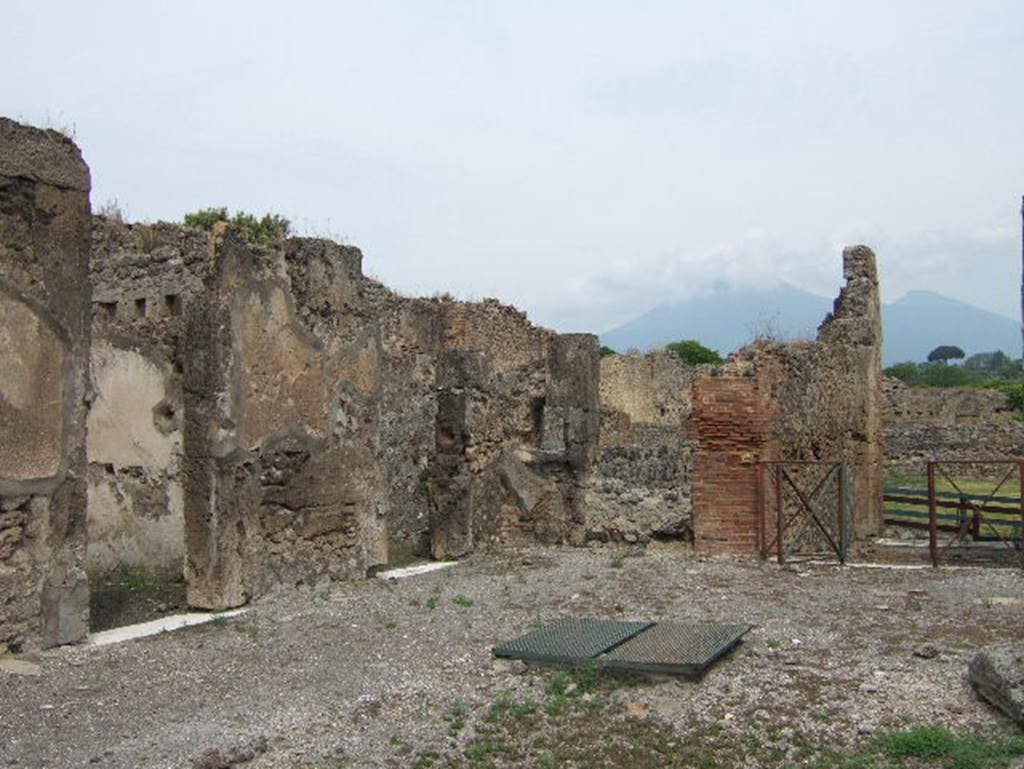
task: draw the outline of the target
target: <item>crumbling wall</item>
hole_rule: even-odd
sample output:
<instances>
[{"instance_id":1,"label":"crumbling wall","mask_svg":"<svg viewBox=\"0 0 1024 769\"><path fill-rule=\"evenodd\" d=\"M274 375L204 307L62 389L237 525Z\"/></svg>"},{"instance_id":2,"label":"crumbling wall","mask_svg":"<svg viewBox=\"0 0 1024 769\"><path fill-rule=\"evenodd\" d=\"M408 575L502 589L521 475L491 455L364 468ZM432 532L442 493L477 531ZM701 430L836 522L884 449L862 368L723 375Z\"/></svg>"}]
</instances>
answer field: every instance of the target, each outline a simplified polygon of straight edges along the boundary
<instances>
[{"instance_id":1,"label":"crumbling wall","mask_svg":"<svg viewBox=\"0 0 1024 769\"><path fill-rule=\"evenodd\" d=\"M763 339L736 352L722 367L695 382L694 413L698 436L694 491L695 544L704 549L749 552L756 549L758 523L757 462L775 460L848 462L854 488L853 532L858 538L876 532L881 524L882 442L881 332L878 284L874 254L864 245L843 250L845 284L831 314L819 328L816 340L785 343Z\"/></svg>"},{"instance_id":2,"label":"crumbling wall","mask_svg":"<svg viewBox=\"0 0 1024 769\"><path fill-rule=\"evenodd\" d=\"M599 456L587 494L588 537L601 540L647 541L652 537L691 538L691 461L697 443L692 422L692 387L694 379L710 367L686 365L675 353L662 349L642 355L609 355L600 359L601 438Z\"/></svg>"},{"instance_id":3,"label":"crumbling wall","mask_svg":"<svg viewBox=\"0 0 1024 769\"><path fill-rule=\"evenodd\" d=\"M181 569L184 559L184 501L182 471L184 400L181 378L189 352L181 347L185 307L197 301L212 260L207 234L166 224L126 224L103 217L93 217L91 280L93 285L91 362L96 395L89 414L88 465L88 569L96 573L119 566L152 566Z\"/></svg>"},{"instance_id":4,"label":"crumbling wall","mask_svg":"<svg viewBox=\"0 0 1024 769\"><path fill-rule=\"evenodd\" d=\"M34 129L0 117L0 652L39 645L47 646L80 640L87 633L88 585L84 570L86 492L85 469L86 408L89 397L88 357L89 343L89 171L74 143L57 132Z\"/></svg>"},{"instance_id":5,"label":"crumbling wall","mask_svg":"<svg viewBox=\"0 0 1024 769\"><path fill-rule=\"evenodd\" d=\"M1005 394L995 390L972 388L913 388L896 379L886 378L884 384L885 465L887 469L905 473L922 474L928 460L957 459L1014 459L1024 456L1024 424L1009 404Z\"/></svg>"},{"instance_id":6,"label":"crumbling wall","mask_svg":"<svg viewBox=\"0 0 1024 769\"><path fill-rule=\"evenodd\" d=\"M559 337L530 323L523 313L492 300L476 303L402 297L362 275L360 251L326 241L292 238L271 249L245 244L221 226L212 235L172 225L128 225L96 219L95 358L101 397L91 417L97 428L91 445L93 556L98 565L171 563L183 554L191 604L208 607L238 605L276 581L352 577L407 552L453 555L525 535L561 542L582 522L582 489L596 443L596 342L593 337ZM438 436L450 412L445 388L457 386L460 345L475 345L486 360L486 376L471 381L474 403L460 468L446 481ZM460 502L443 491L465 469L472 493Z\"/></svg>"},{"instance_id":7,"label":"crumbling wall","mask_svg":"<svg viewBox=\"0 0 1024 769\"><path fill-rule=\"evenodd\" d=\"M381 457L386 481L383 501L393 557L409 554L454 556L501 542L539 537L545 541L565 541L582 516L581 485L587 470L566 469L566 448L541 451L545 431L564 424L576 401L559 395L558 384L568 373L561 370L560 356L573 346L549 330L531 324L525 314L492 298L477 302L402 297L373 282L366 283L372 315L380 320L382 343ZM590 383L581 390L589 419L597 418L589 393L596 393L597 373L591 355L592 337L587 335L582 365ZM584 451L588 468L593 454Z\"/></svg>"}]
</instances>

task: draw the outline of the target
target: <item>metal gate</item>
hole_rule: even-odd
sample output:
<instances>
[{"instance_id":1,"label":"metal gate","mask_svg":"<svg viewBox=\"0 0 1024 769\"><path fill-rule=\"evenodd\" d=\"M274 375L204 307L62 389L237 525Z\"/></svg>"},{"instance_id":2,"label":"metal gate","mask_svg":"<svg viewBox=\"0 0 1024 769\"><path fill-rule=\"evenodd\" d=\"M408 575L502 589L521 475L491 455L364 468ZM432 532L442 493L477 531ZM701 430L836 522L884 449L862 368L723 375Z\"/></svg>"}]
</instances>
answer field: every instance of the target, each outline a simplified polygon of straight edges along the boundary
<instances>
[{"instance_id":1,"label":"metal gate","mask_svg":"<svg viewBox=\"0 0 1024 769\"><path fill-rule=\"evenodd\" d=\"M937 567L952 547L968 536L977 539L985 538L999 541L1012 551L1017 551L1021 567L1024 568L1024 460L998 461L929 461L927 468L929 523L929 548L932 564ZM992 490L986 494L967 493L957 481L954 469L981 465L990 467L997 471L998 482L994 481ZM957 525L952 536L944 543L939 542L940 516L939 507L956 507L958 514ZM942 499L943 495L935 489L940 478L946 481L953 489L958 498L955 503ZM1014 497L997 496L1012 478L1016 481L1017 493Z\"/></svg>"},{"instance_id":2,"label":"metal gate","mask_svg":"<svg viewBox=\"0 0 1024 769\"><path fill-rule=\"evenodd\" d=\"M780 564L791 556L836 556L840 563L845 563L852 535L852 489L848 464L843 462L797 461L771 461L759 463L758 476L759 542L762 559L773 553Z\"/></svg>"}]
</instances>

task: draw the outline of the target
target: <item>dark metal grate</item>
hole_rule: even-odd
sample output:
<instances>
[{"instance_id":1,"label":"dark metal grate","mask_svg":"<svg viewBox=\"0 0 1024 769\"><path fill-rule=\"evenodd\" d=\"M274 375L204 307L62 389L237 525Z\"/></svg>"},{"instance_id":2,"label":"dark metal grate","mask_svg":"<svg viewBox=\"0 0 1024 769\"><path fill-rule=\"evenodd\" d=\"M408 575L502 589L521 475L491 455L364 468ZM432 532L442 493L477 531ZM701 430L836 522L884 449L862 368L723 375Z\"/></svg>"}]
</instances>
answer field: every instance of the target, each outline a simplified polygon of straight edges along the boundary
<instances>
[{"instance_id":1,"label":"dark metal grate","mask_svg":"<svg viewBox=\"0 0 1024 769\"><path fill-rule=\"evenodd\" d=\"M616 670L654 672L688 675L698 675L739 642L752 627L751 625L704 623L658 623L609 652L597 661L604 667Z\"/></svg>"},{"instance_id":2,"label":"dark metal grate","mask_svg":"<svg viewBox=\"0 0 1024 769\"><path fill-rule=\"evenodd\" d=\"M539 629L494 647L493 652L496 657L506 657L550 663L569 663L592 659L622 644L651 626L651 622L625 622L579 618L565 618L546 625Z\"/></svg>"}]
</instances>

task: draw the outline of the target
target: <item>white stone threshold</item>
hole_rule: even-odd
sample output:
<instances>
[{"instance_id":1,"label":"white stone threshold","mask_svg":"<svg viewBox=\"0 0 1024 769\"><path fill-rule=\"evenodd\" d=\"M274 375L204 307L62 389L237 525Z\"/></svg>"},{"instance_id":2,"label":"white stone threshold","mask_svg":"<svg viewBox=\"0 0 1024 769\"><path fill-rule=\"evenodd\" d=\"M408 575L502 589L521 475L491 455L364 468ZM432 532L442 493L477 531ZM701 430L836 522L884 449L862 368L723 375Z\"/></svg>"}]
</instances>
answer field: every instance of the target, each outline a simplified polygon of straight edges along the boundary
<instances>
[{"instance_id":1,"label":"white stone threshold","mask_svg":"<svg viewBox=\"0 0 1024 769\"><path fill-rule=\"evenodd\" d=\"M957 549L968 550L1001 550L1007 546L1002 542L993 540L979 541L972 541L964 540L956 544ZM888 547L898 547L920 549L926 549L930 546L928 540L877 540L876 544ZM948 541L948 533L944 540L940 538L939 547L945 547L944 541Z\"/></svg>"},{"instance_id":2,"label":"white stone threshold","mask_svg":"<svg viewBox=\"0 0 1024 769\"><path fill-rule=\"evenodd\" d=\"M243 614L247 611L246 607L232 610L212 613L190 613L171 615L159 619L133 625L129 625L95 633L88 636L85 642L85 646L102 646L136 639L207 623L215 620L232 618Z\"/></svg>"},{"instance_id":3,"label":"white stone threshold","mask_svg":"<svg viewBox=\"0 0 1024 769\"><path fill-rule=\"evenodd\" d=\"M437 562L431 562L379 572L375 576L380 579L389 580L406 578L455 566L458 563L454 561L443 562L439 561Z\"/></svg>"}]
</instances>

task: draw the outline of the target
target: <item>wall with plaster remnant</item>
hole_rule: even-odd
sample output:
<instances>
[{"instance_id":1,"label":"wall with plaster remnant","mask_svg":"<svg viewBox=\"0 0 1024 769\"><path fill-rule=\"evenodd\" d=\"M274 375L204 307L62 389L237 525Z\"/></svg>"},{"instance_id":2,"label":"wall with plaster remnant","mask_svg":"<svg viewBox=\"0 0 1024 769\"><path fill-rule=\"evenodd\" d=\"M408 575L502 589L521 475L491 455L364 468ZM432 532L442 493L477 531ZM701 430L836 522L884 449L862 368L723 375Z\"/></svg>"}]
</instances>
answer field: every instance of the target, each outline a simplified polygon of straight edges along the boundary
<instances>
[{"instance_id":1,"label":"wall with plaster remnant","mask_svg":"<svg viewBox=\"0 0 1024 769\"><path fill-rule=\"evenodd\" d=\"M88 468L88 569L93 575L121 566L152 566L181 570L185 558L182 414L184 409L182 378L188 351L181 348L185 309L201 294L203 277L213 266L207 234L167 224L126 224L98 216L93 218L91 280L93 285L91 365L95 398L89 413Z\"/></svg>"},{"instance_id":2,"label":"wall with plaster remnant","mask_svg":"<svg viewBox=\"0 0 1024 769\"><path fill-rule=\"evenodd\" d=\"M380 505L384 480L379 461L380 328L362 293L361 253L325 240L294 238L274 248L255 247L220 229L212 237L213 268L205 279L200 300L185 308L184 431L186 570L189 604L215 609L240 604L277 582L364 576L370 567L386 562L386 530Z\"/></svg>"},{"instance_id":3,"label":"wall with plaster remnant","mask_svg":"<svg viewBox=\"0 0 1024 769\"><path fill-rule=\"evenodd\" d=\"M87 631L88 585L84 570L86 493L85 466L86 409L90 394L88 383L89 325L89 171L74 144L60 133L27 127L0 117L0 652L79 641Z\"/></svg>"}]
</instances>

